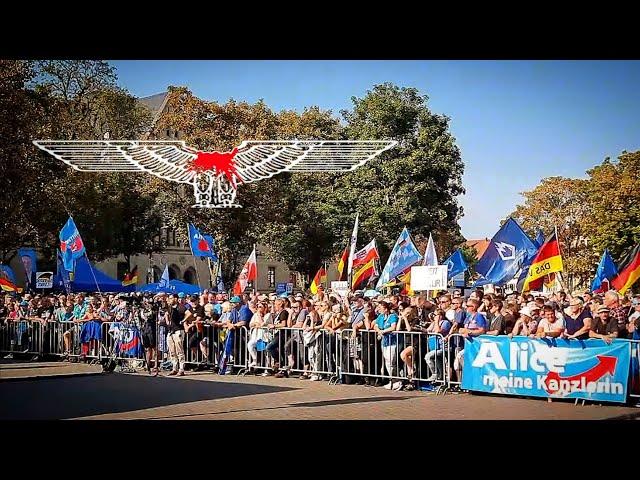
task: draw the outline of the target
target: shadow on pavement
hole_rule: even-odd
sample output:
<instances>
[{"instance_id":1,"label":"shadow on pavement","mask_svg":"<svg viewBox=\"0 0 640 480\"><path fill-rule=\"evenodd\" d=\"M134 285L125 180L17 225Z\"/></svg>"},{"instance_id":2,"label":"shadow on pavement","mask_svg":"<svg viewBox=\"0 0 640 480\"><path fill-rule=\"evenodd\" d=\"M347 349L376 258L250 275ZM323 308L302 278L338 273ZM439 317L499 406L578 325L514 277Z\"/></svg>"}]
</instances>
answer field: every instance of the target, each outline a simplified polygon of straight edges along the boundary
<instances>
[{"instance_id":1,"label":"shadow on pavement","mask_svg":"<svg viewBox=\"0 0 640 480\"><path fill-rule=\"evenodd\" d=\"M294 408L307 408L329 406L345 404L354 404L372 402L406 400L419 397L408 397L392 396L384 397L379 397L345 398L331 400L299 403L291 403L283 405L258 408L243 409L222 411L208 412L193 414L178 414L169 416L151 417L146 419L160 419L183 418L189 418L234 413L253 412L271 410Z\"/></svg>"},{"instance_id":2,"label":"shadow on pavement","mask_svg":"<svg viewBox=\"0 0 640 480\"><path fill-rule=\"evenodd\" d=\"M72 418L111 413L118 413L192 402L294 390L294 388L248 384L208 381L191 379L185 380L172 378L135 376L115 373L108 375L84 376L61 378L42 378L19 382L0 382L0 420L13 420L30 419L35 420Z\"/></svg>"}]
</instances>

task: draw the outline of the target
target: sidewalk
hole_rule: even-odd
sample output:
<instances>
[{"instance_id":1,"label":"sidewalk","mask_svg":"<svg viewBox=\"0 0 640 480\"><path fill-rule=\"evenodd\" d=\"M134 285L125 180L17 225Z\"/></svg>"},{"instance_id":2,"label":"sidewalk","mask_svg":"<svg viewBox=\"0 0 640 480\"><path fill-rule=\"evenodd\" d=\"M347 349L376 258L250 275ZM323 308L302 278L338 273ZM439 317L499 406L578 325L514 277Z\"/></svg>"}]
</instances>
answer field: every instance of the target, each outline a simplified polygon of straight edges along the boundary
<instances>
[{"instance_id":1,"label":"sidewalk","mask_svg":"<svg viewBox=\"0 0 640 480\"><path fill-rule=\"evenodd\" d=\"M93 375L99 374L103 371L101 365L92 365L81 363L53 362L27 362L19 360L6 359L2 358L0 361L0 381L19 380L26 380L44 377L50 378L74 376Z\"/></svg>"}]
</instances>

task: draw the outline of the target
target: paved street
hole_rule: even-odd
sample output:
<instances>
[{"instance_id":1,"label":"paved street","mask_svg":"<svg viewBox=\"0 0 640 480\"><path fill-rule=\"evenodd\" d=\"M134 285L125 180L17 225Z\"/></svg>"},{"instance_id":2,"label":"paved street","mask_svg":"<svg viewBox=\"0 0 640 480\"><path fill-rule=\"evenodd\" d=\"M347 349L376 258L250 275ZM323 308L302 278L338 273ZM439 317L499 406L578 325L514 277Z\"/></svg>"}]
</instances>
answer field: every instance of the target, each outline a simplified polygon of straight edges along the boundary
<instances>
[{"instance_id":1,"label":"paved street","mask_svg":"<svg viewBox=\"0 0 640 480\"><path fill-rule=\"evenodd\" d=\"M99 367L73 364L4 364L0 368L0 419L256 419L444 419L528 419L535 420L640 418L640 409L617 406L577 406L570 402L547 402L543 400L472 395L466 394L438 396L425 392L398 392L364 386L330 385L324 382L256 377L220 376L206 372L190 373L184 377L150 377L145 374L94 374ZM36 378L7 380L18 370L22 376L47 374Z\"/></svg>"}]
</instances>

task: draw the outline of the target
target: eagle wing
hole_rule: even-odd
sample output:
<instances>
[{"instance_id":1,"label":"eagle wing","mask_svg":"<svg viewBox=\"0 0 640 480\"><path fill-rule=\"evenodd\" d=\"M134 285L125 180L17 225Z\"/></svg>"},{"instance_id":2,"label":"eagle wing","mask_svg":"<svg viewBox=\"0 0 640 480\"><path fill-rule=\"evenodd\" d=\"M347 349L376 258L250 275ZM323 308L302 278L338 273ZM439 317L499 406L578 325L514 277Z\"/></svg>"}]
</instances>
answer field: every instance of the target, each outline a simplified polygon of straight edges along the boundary
<instances>
[{"instance_id":1,"label":"eagle wing","mask_svg":"<svg viewBox=\"0 0 640 480\"><path fill-rule=\"evenodd\" d=\"M234 156L234 161L238 174L243 182L248 183L272 176L285 171L296 172L343 172L353 170L396 145L397 141L387 140L362 141L314 140L292 140L290 141L244 141L238 148L238 153Z\"/></svg>"},{"instance_id":2,"label":"eagle wing","mask_svg":"<svg viewBox=\"0 0 640 480\"><path fill-rule=\"evenodd\" d=\"M189 169L191 163L196 157L196 151L186 146L184 141L120 141L100 140L76 141L35 140L35 145L77 170L87 172L124 172L137 171L150 173L164 179L185 183L192 183L197 173Z\"/></svg>"}]
</instances>

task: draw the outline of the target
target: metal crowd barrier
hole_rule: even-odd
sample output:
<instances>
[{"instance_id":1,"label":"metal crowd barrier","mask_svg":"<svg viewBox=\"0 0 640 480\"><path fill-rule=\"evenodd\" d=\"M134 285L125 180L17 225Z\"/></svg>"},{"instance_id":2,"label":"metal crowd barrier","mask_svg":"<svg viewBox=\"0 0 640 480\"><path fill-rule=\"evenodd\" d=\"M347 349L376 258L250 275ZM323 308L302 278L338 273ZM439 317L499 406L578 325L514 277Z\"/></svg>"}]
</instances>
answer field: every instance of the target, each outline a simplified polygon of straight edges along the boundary
<instances>
[{"instance_id":1,"label":"metal crowd barrier","mask_svg":"<svg viewBox=\"0 0 640 480\"><path fill-rule=\"evenodd\" d=\"M284 370L291 373L296 373L321 379L325 376L331 383L338 379L338 370L340 362L337 343L340 333L333 333L326 330L317 330L315 334L305 333L304 328L284 327L277 328L261 327L250 329L247 345L248 359L247 371L241 373L245 374L250 370L263 370L264 372Z\"/></svg>"},{"instance_id":2,"label":"metal crowd barrier","mask_svg":"<svg viewBox=\"0 0 640 480\"><path fill-rule=\"evenodd\" d=\"M0 352L7 354L20 353L36 355L40 355L42 351L43 329L40 321L28 320L21 320L15 321L6 319L0 331Z\"/></svg>"},{"instance_id":3,"label":"metal crowd barrier","mask_svg":"<svg viewBox=\"0 0 640 480\"><path fill-rule=\"evenodd\" d=\"M432 389L439 393L447 385L443 367L445 356L444 349L437 347L442 345L443 339L442 334L424 334L420 332L399 331L381 335L373 330L359 330L354 334L352 329L342 330L339 342L340 368L339 375L344 384L349 377L364 377L367 383L373 380L374 384L380 380L387 382L388 388L401 388L410 383L416 388Z\"/></svg>"},{"instance_id":4,"label":"metal crowd barrier","mask_svg":"<svg viewBox=\"0 0 640 480\"><path fill-rule=\"evenodd\" d=\"M462 366L460 362L462 358L461 355L466 339L462 334L451 334L446 346L447 356L447 390L461 390L462 378ZM454 368L459 366L459 369ZM453 379L455 374L455 380Z\"/></svg>"},{"instance_id":5,"label":"metal crowd barrier","mask_svg":"<svg viewBox=\"0 0 640 480\"><path fill-rule=\"evenodd\" d=\"M374 330L358 330L355 335L353 329L346 329L333 333L322 329L311 335L302 328L240 328L235 331L233 349L228 365L239 370L238 374L245 374L251 369L267 371L284 368L290 372L325 377L331 383L345 382L348 377L359 377L375 382L414 382L419 386L432 385L438 393L460 388L462 377L455 372L455 366L461 366L458 358L466 339L460 334L451 334L446 342L441 334L425 334L418 332L389 332L384 347L382 339ZM13 353L66 356L65 333L70 340L69 357L83 357L80 336L84 322L63 322L25 319L16 321L6 319L0 326L0 352L4 354ZM218 367L224 347L223 328L204 323L201 332L185 334L185 363L202 363ZM130 341L138 330L142 341L141 331L136 323L117 322L103 322L100 326L101 339L95 341L94 350L85 353L84 357L96 360L108 357L131 361L145 361L144 348L138 348L136 354L122 351L115 353L115 345L118 339L111 330L114 323L120 323L120 337ZM640 399L640 340L628 340L631 345L631 363L629 385L629 398ZM167 358L166 327L158 325L157 342L161 358ZM203 349L201 345L205 339L208 349Z\"/></svg>"}]
</instances>

